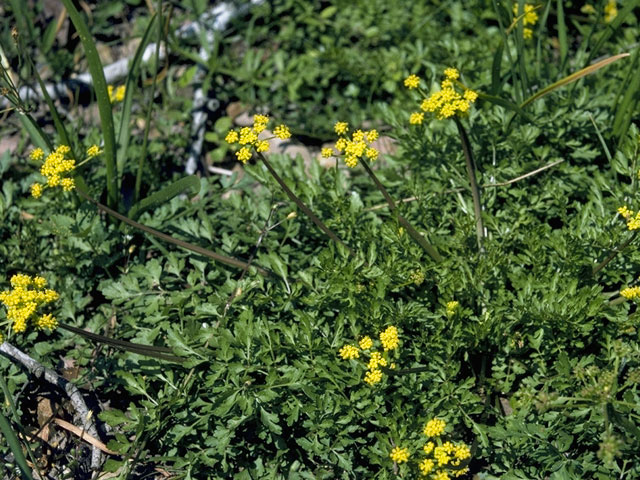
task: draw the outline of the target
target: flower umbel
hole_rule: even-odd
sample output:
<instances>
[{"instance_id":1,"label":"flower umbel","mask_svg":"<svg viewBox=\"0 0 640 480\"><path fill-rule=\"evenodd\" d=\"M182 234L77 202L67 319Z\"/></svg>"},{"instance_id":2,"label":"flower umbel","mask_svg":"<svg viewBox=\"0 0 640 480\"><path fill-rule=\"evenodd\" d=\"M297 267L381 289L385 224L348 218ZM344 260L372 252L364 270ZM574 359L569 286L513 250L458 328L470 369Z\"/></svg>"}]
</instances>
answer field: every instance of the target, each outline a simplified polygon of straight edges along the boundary
<instances>
[{"instance_id":1,"label":"flower umbel","mask_svg":"<svg viewBox=\"0 0 640 480\"><path fill-rule=\"evenodd\" d=\"M469 111L470 105L476 101L478 95L475 91L471 90L462 84L458 79L460 75L458 70L454 68L448 68L444 70L445 79L441 83L441 89L423 100L420 105L421 111L435 113L437 119L449 118L455 115L464 115ZM409 123L414 125L421 124L424 119L424 113L415 112L410 115ZM462 94L456 90L456 86L462 89Z\"/></svg>"},{"instance_id":2,"label":"flower umbel","mask_svg":"<svg viewBox=\"0 0 640 480\"><path fill-rule=\"evenodd\" d=\"M617 211L626 221L627 226L628 230L635 230L640 229L640 210L636 213L630 209L626 206L619 207Z\"/></svg>"},{"instance_id":3,"label":"flower umbel","mask_svg":"<svg viewBox=\"0 0 640 480\"><path fill-rule=\"evenodd\" d=\"M420 78L416 75L412 74L404 80L404 86L408 88L409 89L414 89L418 87L420 82Z\"/></svg>"},{"instance_id":4,"label":"flower umbel","mask_svg":"<svg viewBox=\"0 0 640 480\"><path fill-rule=\"evenodd\" d=\"M0 292L0 301L7 309L7 318L11 325L11 330L17 333L24 332L30 323L39 329L43 329L54 330L57 326L57 321L50 313L39 315L38 311L41 307L58 299L58 293L50 289L46 289L46 281L43 277L37 276L33 277L23 274L18 274L11 277L10 282L13 289Z\"/></svg>"},{"instance_id":5,"label":"flower umbel","mask_svg":"<svg viewBox=\"0 0 640 480\"><path fill-rule=\"evenodd\" d=\"M395 462L400 463L407 462L410 456L408 448L406 448L394 447L390 454L390 458Z\"/></svg>"},{"instance_id":6,"label":"flower umbel","mask_svg":"<svg viewBox=\"0 0 640 480\"><path fill-rule=\"evenodd\" d=\"M380 333L380 339L382 343L383 347L385 351L393 350L397 348L399 343L398 334L398 329L394 326L389 326L386 330Z\"/></svg>"},{"instance_id":7,"label":"flower umbel","mask_svg":"<svg viewBox=\"0 0 640 480\"><path fill-rule=\"evenodd\" d=\"M253 118L253 123L252 127L244 127L237 130L230 130L225 137L225 141L230 144L239 144L241 147L235 154L238 160L244 163L251 159L253 151L260 153L264 153L269 151L269 140L275 138L286 139L292 137L289 128L285 125L278 125L273 131L273 136L266 138L260 138L260 134L266 130L269 121L269 117L265 115L257 114Z\"/></svg>"},{"instance_id":8,"label":"flower umbel","mask_svg":"<svg viewBox=\"0 0 640 480\"><path fill-rule=\"evenodd\" d=\"M391 326L379 334L380 342L382 346L382 351L371 351L370 354L365 351L374 349L374 340L369 336L362 337L358 343L359 348L354 345L344 345L338 352L340 357L347 360L360 358L360 350L365 357L361 362L367 367L364 378L364 382L372 386L382 381L383 377L383 369L386 368L396 369L395 363L391 363L388 352L397 348L399 344L397 327ZM369 354L368 360L365 358Z\"/></svg>"},{"instance_id":9,"label":"flower umbel","mask_svg":"<svg viewBox=\"0 0 640 480\"><path fill-rule=\"evenodd\" d=\"M344 156L345 164L350 168L357 166L360 160L365 157L374 162L378 157L379 153L377 149L373 148L370 144L378 139L378 133L375 129L370 131L356 130L351 134L351 138L346 136L349 130L347 122L337 122L334 126L335 132L342 136L335 142L335 150L339 151L339 156ZM333 156L333 150L328 148L323 150L322 156L326 158ZM330 155L328 157L324 154Z\"/></svg>"},{"instance_id":10,"label":"flower umbel","mask_svg":"<svg viewBox=\"0 0 640 480\"><path fill-rule=\"evenodd\" d=\"M75 160L67 158L71 150L67 145L61 145L48 155L40 169L40 173L46 178L46 185L36 183L31 186L31 193L34 198L40 198L43 192L44 187L55 187L59 186L65 191L72 191L75 187L74 180L69 175L76 167ZM30 159L35 160L41 160L44 156L44 152L40 149L36 149L30 153Z\"/></svg>"}]
</instances>

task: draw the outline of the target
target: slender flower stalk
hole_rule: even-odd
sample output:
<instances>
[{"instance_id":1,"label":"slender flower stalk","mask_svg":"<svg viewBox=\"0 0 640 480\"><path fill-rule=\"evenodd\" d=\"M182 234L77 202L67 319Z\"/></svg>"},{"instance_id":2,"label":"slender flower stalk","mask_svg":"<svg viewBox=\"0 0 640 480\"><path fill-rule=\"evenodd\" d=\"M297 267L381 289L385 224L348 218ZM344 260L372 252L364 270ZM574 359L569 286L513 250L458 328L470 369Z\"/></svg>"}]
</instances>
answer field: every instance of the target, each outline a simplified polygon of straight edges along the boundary
<instances>
[{"instance_id":1,"label":"slender flower stalk","mask_svg":"<svg viewBox=\"0 0 640 480\"><path fill-rule=\"evenodd\" d=\"M132 220L95 200L82 190L76 187L76 192L83 198L93 204L102 211L127 224L169 243L171 243L213 259L214 260L232 267L241 268L248 268L248 264L240 260L222 255L205 248L177 239L152 228ZM271 276L271 272L260 267L255 267L258 273L266 277Z\"/></svg>"},{"instance_id":2,"label":"slender flower stalk","mask_svg":"<svg viewBox=\"0 0 640 480\"><path fill-rule=\"evenodd\" d=\"M254 122L252 127L243 127L239 131L233 130L229 131L224 140L230 144L238 144L240 148L235 152L236 158L244 164L252 157L254 152L266 167L269 172L286 194L313 222L319 229L337 243L343 246L352 256L356 256L356 252L346 244L313 213L309 207L297 196L293 192L275 170L264 154L270 150L269 140L275 137L282 139L287 139L291 137L289 129L286 125L279 125L274 128L273 133L273 137L265 138L260 138L260 136L266 129L269 119L267 115L254 115Z\"/></svg>"},{"instance_id":3,"label":"slender flower stalk","mask_svg":"<svg viewBox=\"0 0 640 480\"><path fill-rule=\"evenodd\" d=\"M292 201L312 220L315 225L334 241L342 245L352 256L356 255L355 251L348 246L311 211L301 199L294 194L274 169L266 157L259 151L258 156L276 181L281 187L290 199Z\"/></svg>"},{"instance_id":4,"label":"slender flower stalk","mask_svg":"<svg viewBox=\"0 0 640 480\"><path fill-rule=\"evenodd\" d=\"M460 136L466 163L467 173L469 178L473 202L476 221L476 231L478 248L481 253L484 253L484 248L483 241L486 235L482 219L482 209L480 191L477 181L475 170L475 164L468 136L462 124L458 118L454 117L455 122Z\"/></svg>"},{"instance_id":5,"label":"slender flower stalk","mask_svg":"<svg viewBox=\"0 0 640 480\"><path fill-rule=\"evenodd\" d=\"M397 212L397 207L395 203L366 161L367 160L361 159L361 162L366 171L382 194L387 202L391 211L397 213L397 218L400 225L404 228L414 241L420 245L435 262L442 262L442 257L436 249L415 229L411 223L407 221L404 217Z\"/></svg>"}]
</instances>

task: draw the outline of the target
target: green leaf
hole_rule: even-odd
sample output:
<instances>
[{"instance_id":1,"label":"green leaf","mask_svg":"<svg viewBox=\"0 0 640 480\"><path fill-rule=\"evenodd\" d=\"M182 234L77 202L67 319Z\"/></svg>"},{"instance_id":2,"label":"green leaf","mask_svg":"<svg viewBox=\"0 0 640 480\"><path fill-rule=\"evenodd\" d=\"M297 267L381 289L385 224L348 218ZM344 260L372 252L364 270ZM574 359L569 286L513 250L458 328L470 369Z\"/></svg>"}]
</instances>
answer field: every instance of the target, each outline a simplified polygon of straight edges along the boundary
<instances>
[{"instance_id":1,"label":"green leaf","mask_svg":"<svg viewBox=\"0 0 640 480\"><path fill-rule=\"evenodd\" d=\"M261 422L273 433L279 435L282 433L282 428L278 424L278 415L271 413L267 412L263 407L260 407L260 414Z\"/></svg>"},{"instance_id":2,"label":"green leaf","mask_svg":"<svg viewBox=\"0 0 640 480\"><path fill-rule=\"evenodd\" d=\"M7 418L0 411L0 431L5 438L6 442L13 454L17 465L21 472L22 478L29 480L34 480L31 474L31 470L28 465L21 446L17 436L11 427Z\"/></svg>"},{"instance_id":3,"label":"green leaf","mask_svg":"<svg viewBox=\"0 0 640 480\"><path fill-rule=\"evenodd\" d=\"M196 195L200 190L200 180L195 174L176 181L159 191L143 199L139 202L133 205L129 213L129 217L135 220L144 212L162 205L179 195L184 193L188 193L190 198Z\"/></svg>"}]
</instances>

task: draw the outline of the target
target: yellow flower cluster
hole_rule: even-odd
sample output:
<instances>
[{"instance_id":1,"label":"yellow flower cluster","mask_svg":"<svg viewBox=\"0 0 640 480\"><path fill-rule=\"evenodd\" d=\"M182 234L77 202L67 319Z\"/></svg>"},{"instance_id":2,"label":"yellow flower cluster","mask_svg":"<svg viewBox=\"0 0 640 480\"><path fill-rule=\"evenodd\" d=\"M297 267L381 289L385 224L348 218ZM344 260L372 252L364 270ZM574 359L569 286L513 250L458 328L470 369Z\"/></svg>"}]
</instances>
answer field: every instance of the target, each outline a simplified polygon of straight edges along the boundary
<instances>
[{"instance_id":1,"label":"yellow flower cluster","mask_svg":"<svg viewBox=\"0 0 640 480\"><path fill-rule=\"evenodd\" d=\"M617 210L620 215L626 220L627 228L630 230L635 230L640 228L640 210L636 214L625 205L621 207Z\"/></svg>"},{"instance_id":2,"label":"yellow flower cluster","mask_svg":"<svg viewBox=\"0 0 640 480\"><path fill-rule=\"evenodd\" d=\"M244 164L252 157L252 149L259 153L267 152L269 149L269 140L276 137L283 140L292 137L288 127L284 125L280 125L276 126L273 132L274 136L266 139L260 139L259 136L266 128L269 121L268 116L256 114L253 118L253 127L243 127L238 131L234 130L230 130L225 137L225 141L230 144L238 143L241 147L235 154L238 160Z\"/></svg>"},{"instance_id":3,"label":"yellow flower cluster","mask_svg":"<svg viewBox=\"0 0 640 480\"><path fill-rule=\"evenodd\" d=\"M370 385L374 385L382 381L382 367L395 368L395 363L389 363L386 352L397 349L399 344L398 331L395 326L389 326L379 334L380 341L383 348L383 352L377 351L372 351L366 364L367 370L364 377L364 381ZM347 360L360 358L360 350L364 351L371 350L374 345L374 341L370 336L365 336L358 341L358 346L352 345L344 345L339 351L339 356L343 359Z\"/></svg>"},{"instance_id":4,"label":"yellow flower cluster","mask_svg":"<svg viewBox=\"0 0 640 480\"><path fill-rule=\"evenodd\" d=\"M454 68L448 68L444 70L445 79L441 83L441 89L423 100L420 106L422 112L414 112L410 114L409 123L413 125L418 125L423 123L424 119L424 112L428 112L435 113L438 119L449 118L457 114L464 115L469 111L470 105L476 101L478 94L465 86L458 80L460 74L458 70ZM461 95L455 88L456 85L464 90Z\"/></svg>"},{"instance_id":5,"label":"yellow flower cluster","mask_svg":"<svg viewBox=\"0 0 640 480\"><path fill-rule=\"evenodd\" d=\"M124 99L126 92L126 86L124 85L119 86L116 88L112 85L107 86L109 98L111 103L122 102Z\"/></svg>"},{"instance_id":6,"label":"yellow flower cluster","mask_svg":"<svg viewBox=\"0 0 640 480\"><path fill-rule=\"evenodd\" d=\"M47 156L39 172L47 179L46 186L51 187L61 186L64 191L72 191L75 187L75 183L73 178L65 176L75 168L75 161L66 157L71 148L65 145L60 145L52 152ZM39 198L42 194L44 186L38 183L31 184L31 193L34 198ZM44 157L44 153L41 148L36 148L29 155L31 160L40 161Z\"/></svg>"},{"instance_id":7,"label":"yellow flower cluster","mask_svg":"<svg viewBox=\"0 0 640 480\"><path fill-rule=\"evenodd\" d=\"M537 22L539 17L535 10L536 10L536 6L529 4L524 4L524 13L519 14L518 9L518 5L516 2L513 6L513 13L516 23L521 17L523 24L523 36L526 40L532 38L533 34L533 30L526 25L534 26Z\"/></svg>"},{"instance_id":8,"label":"yellow flower cluster","mask_svg":"<svg viewBox=\"0 0 640 480\"><path fill-rule=\"evenodd\" d=\"M394 326L389 326L387 329L380 333L380 339L382 343L385 352L391 350L397 349L399 343L398 334L398 329Z\"/></svg>"},{"instance_id":9,"label":"yellow flower cluster","mask_svg":"<svg viewBox=\"0 0 640 480\"><path fill-rule=\"evenodd\" d=\"M346 165L351 168L355 167L363 156L366 156L369 160L374 161L378 158L379 153L377 149L373 148L370 144L379 138L379 134L375 129L370 131L356 130L352 133L351 138L348 138L347 134L349 130L348 123L344 122L337 122L334 126L334 130L340 137L335 144L335 148L339 153L339 155L344 155ZM321 153L324 158L329 158L335 155L332 148L323 148Z\"/></svg>"},{"instance_id":10,"label":"yellow flower cluster","mask_svg":"<svg viewBox=\"0 0 640 480\"><path fill-rule=\"evenodd\" d=\"M412 74L404 80L404 86L408 88L409 89L413 89L418 88L420 82L420 78L416 75Z\"/></svg>"},{"instance_id":11,"label":"yellow flower cluster","mask_svg":"<svg viewBox=\"0 0 640 480\"><path fill-rule=\"evenodd\" d=\"M345 345L340 349L339 354L342 358L346 360L351 359L355 359L359 358L359 352L357 347L350 345Z\"/></svg>"},{"instance_id":12,"label":"yellow flower cluster","mask_svg":"<svg viewBox=\"0 0 640 480\"><path fill-rule=\"evenodd\" d=\"M617 17L618 13L617 4L616 0L608 0L608 1L604 8L604 20L607 24L611 22Z\"/></svg>"},{"instance_id":13,"label":"yellow flower cluster","mask_svg":"<svg viewBox=\"0 0 640 480\"><path fill-rule=\"evenodd\" d=\"M633 287L628 287L620 291L620 295L626 299L629 300L639 300L640 298L640 286L635 286Z\"/></svg>"},{"instance_id":14,"label":"yellow flower cluster","mask_svg":"<svg viewBox=\"0 0 640 480\"><path fill-rule=\"evenodd\" d=\"M399 463L407 462L409 458L409 452L408 448L406 448L394 447L390 453L390 457L394 462Z\"/></svg>"},{"instance_id":15,"label":"yellow flower cluster","mask_svg":"<svg viewBox=\"0 0 640 480\"><path fill-rule=\"evenodd\" d=\"M446 427L446 421L436 418L428 421L423 430L424 434L429 437L436 437L441 435L444 431Z\"/></svg>"},{"instance_id":16,"label":"yellow flower cluster","mask_svg":"<svg viewBox=\"0 0 640 480\"><path fill-rule=\"evenodd\" d=\"M457 301L451 301L446 304L446 314L448 318L452 318L455 314L459 306L459 302Z\"/></svg>"},{"instance_id":17,"label":"yellow flower cluster","mask_svg":"<svg viewBox=\"0 0 640 480\"><path fill-rule=\"evenodd\" d=\"M32 277L22 274L18 274L11 277L10 282L12 290L0 292L0 302L4 304L7 308L7 319L12 323L11 327L13 331L17 333L24 332L29 321L39 329L45 329L54 330L57 326L57 321L52 315L48 314L37 315L38 308L42 306L57 300L59 297L58 293L50 289L45 289L47 281L41 276Z\"/></svg>"},{"instance_id":18,"label":"yellow flower cluster","mask_svg":"<svg viewBox=\"0 0 640 480\"><path fill-rule=\"evenodd\" d=\"M422 459L418 464L418 468L422 476L426 476L431 475L431 480L443 480L461 476L468 472L468 467L460 468L463 461L469 459L471 456L470 448L464 443L460 443L456 444L450 441L444 441L440 439L446 427L446 423L442 419L434 418L427 422L424 428L424 432L427 437L433 437L433 439L429 439L422 449L426 458ZM404 462L408 461L410 454L408 449L400 449L397 447L392 450L390 457L395 461L401 463L397 458L402 458Z\"/></svg>"},{"instance_id":19,"label":"yellow flower cluster","mask_svg":"<svg viewBox=\"0 0 640 480\"><path fill-rule=\"evenodd\" d=\"M604 7L604 22L609 23L615 19L618 15L617 2L616 0L608 0ZM597 11L595 7L591 4L587 3L581 7L581 12L588 15L596 15Z\"/></svg>"}]
</instances>

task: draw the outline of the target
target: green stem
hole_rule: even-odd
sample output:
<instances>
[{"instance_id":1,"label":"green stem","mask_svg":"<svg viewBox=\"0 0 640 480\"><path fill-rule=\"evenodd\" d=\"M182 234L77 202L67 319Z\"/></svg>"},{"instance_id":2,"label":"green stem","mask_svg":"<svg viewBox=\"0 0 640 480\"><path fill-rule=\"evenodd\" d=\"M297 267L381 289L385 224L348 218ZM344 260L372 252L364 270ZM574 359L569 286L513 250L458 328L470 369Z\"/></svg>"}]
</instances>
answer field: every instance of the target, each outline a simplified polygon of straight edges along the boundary
<instances>
[{"instance_id":1,"label":"green stem","mask_svg":"<svg viewBox=\"0 0 640 480\"><path fill-rule=\"evenodd\" d=\"M414 241L420 245L435 262L441 262L443 259L436 249L427 241L425 237L420 234L404 217L397 212L397 206L385 188L376 176L368 164L364 159L360 159L363 166L373 181L376 186L380 191L387 202L391 211L397 214L398 221L402 227L406 229L408 233Z\"/></svg>"},{"instance_id":2,"label":"green stem","mask_svg":"<svg viewBox=\"0 0 640 480\"><path fill-rule=\"evenodd\" d=\"M97 201L80 189L76 188L77 193L83 198L93 204L99 209L119 220L127 224L165 241L210 258L226 265L238 268L249 268L247 263L237 259L218 254L210 250L170 236L152 228L139 223L124 216ZM270 272L260 267L255 266L257 272L266 277L272 276Z\"/></svg>"},{"instance_id":3,"label":"green stem","mask_svg":"<svg viewBox=\"0 0 640 480\"><path fill-rule=\"evenodd\" d=\"M290 199L311 219L315 225L337 243L343 246L352 256L356 256L356 252L347 245L331 230L299 199L286 184L273 168L269 161L267 159L262 153L258 153L258 155L273 177L285 192Z\"/></svg>"},{"instance_id":4,"label":"green stem","mask_svg":"<svg viewBox=\"0 0 640 480\"><path fill-rule=\"evenodd\" d=\"M473 201L476 220L476 231L478 247L480 253L484 253L483 241L485 237L485 231L482 219L482 209L480 192L476 177L475 168L475 164L468 136L459 119L454 116L454 120L458 129L466 162L467 173L469 178Z\"/></svg>"},{"instance_id":5,"label":"green stem","mask_svg":"<svg viewBox=\"0 0 640 480\"><path fill-rule=\"evenodd\" d=\"M631 236L624 242L613 251L607 258L597 265L592 268L592 275L596 276L595 275L601 270L611 261L615 258L615 256L623 250L635 239L637 232L634 232L632 236Z\"/></svg>"}]
</instances>

